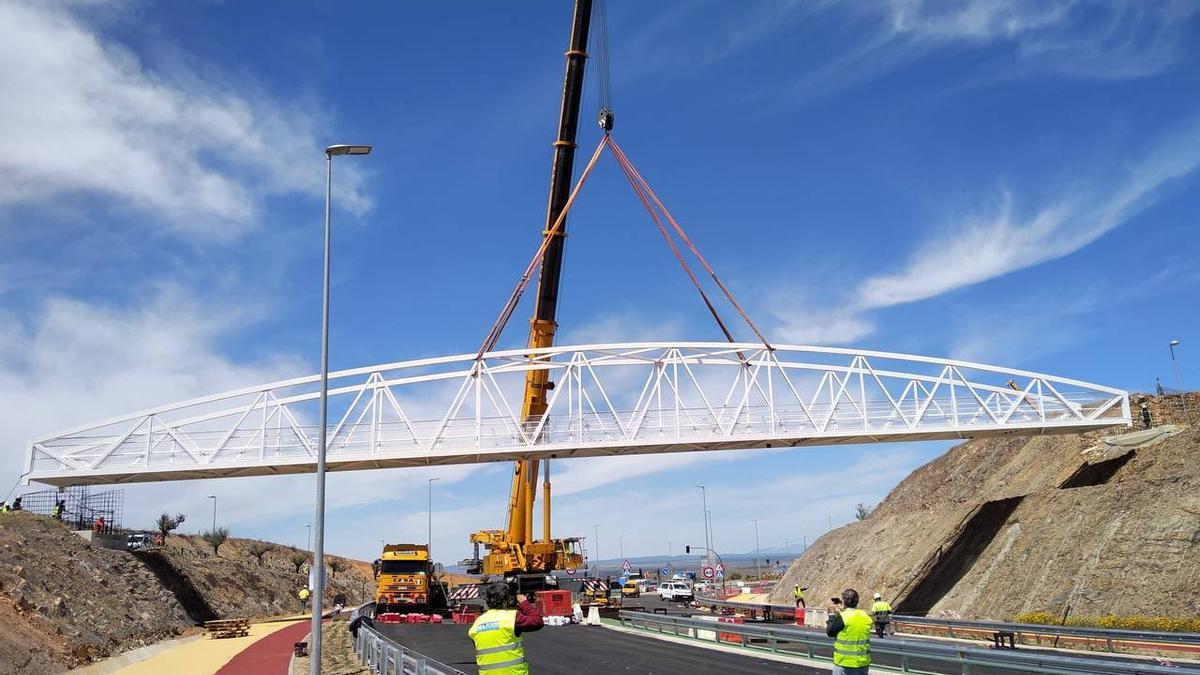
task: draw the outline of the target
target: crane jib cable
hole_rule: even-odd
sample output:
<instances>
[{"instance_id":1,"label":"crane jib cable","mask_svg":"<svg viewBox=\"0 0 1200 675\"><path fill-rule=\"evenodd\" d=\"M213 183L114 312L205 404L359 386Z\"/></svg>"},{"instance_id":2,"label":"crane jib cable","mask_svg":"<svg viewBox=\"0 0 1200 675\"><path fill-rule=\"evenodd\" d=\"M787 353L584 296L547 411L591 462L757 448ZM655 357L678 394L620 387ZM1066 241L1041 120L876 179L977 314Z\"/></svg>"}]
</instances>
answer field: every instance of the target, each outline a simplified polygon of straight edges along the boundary
<instances>
[{"instance_id":1,"label":"crane jib cable","mask_svg":"<svg viewBox=\"0 0 1200 675\"><path fill-rule=\"evenodd\" d=\"M543 258L550 243L560 230L569 212L605 147L610 150L633 189L670 249L701 297L705 305L728 341L735 342L731 332L662 222L664 217L743 320L768 350L774 350L763 334L683 229L612 137L607 132L601 139L554 224L544 233L542 241L488 333L476 356L477 361L494 348Z\"/></svg>"}]
</instances>

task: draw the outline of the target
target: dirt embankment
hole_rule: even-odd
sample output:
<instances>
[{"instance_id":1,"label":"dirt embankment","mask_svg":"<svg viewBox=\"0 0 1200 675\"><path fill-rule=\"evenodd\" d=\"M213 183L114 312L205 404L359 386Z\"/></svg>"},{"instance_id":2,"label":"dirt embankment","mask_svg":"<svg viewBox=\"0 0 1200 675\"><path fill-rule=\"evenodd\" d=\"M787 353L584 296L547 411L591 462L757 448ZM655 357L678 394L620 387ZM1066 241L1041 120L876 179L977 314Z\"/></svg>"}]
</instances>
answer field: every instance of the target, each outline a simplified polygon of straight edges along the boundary
<instances>
[{"instance_id":1,"label":"dirt embankment","mask_svg":"<svg viewBox=\"0 0 1200 675\"><path fill-rule=\"evenodd\" d=\"M196 537L171 537L166 548L158 552L134 554L92 547L57 521L27 513L0 514L0 675L54 673L180 634L206 619L218 617L260 617L297 612L296 590L306 581L305 573L296 574L288 558L292 550L280 546L266 555L262 566L248 552L248 541L232 540L221 548L218 558ZM355 602L371 584L349 566L333 580L328 599L341 592Z\"/></svg>"},{"instance_id":2,"label":"dirt embankment","mask_svg":"<svg viewBox=\"0 0 1200 675\"><path fill-rule=\"evenodd\" d=\"M1200 616L1200 432L1185 427L1173 435L1137 432L974 440L955 447L904 479L867 519L827 533L791 566L772 599L786 603L794 583L810 587L809 598L829 598L849 586L866 595L879 591L903 612L999 619L1030 611L1061 612L1069 606L1073 614Z\"/></svg>"}]
</instances>

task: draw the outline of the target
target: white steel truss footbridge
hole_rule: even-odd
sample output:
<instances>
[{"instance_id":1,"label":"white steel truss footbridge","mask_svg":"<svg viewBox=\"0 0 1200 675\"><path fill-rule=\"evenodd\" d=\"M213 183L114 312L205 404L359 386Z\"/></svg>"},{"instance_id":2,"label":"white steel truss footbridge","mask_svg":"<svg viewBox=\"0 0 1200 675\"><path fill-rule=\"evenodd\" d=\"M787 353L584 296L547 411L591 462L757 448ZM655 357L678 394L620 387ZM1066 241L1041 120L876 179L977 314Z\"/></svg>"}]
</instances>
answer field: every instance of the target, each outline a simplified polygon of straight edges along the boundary
<instances>
[{"instance_id":1,"label":"white steel truss footbridge","mask_svg":"<svg viewBox=\"0 0 1200 675\"><path fill-rule=\"evenodd\" d=\"M416 360L334 372L330 377L329 470L346 470L558 458L983 437L1007 434L1069 433L1130 424L1129 398L1124 391L1065 378L962 361L863 350L718 342L663 342L608 344L513 350ZM316 471L318 375L227 392L85 425L33 440L28 449L26 479L58 486L300 473ZM526 373L546 369L554 386L545 415L523 423L519 408Z\"/></svg>"}]
</instances>

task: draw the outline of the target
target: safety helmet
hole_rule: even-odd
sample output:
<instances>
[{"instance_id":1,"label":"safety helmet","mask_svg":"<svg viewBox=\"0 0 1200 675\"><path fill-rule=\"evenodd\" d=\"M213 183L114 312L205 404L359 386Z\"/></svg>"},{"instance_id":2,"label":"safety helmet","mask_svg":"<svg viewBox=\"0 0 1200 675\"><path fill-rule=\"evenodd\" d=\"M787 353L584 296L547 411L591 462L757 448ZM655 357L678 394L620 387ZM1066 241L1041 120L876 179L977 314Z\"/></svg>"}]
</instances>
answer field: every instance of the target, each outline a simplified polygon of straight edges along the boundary
<instances>
[{"instance_id":1,"label":"safety helmet","mask_svg":"<svg viewBox=\"0 0 1200 675\"><path fill-rule=\"evenodd\" d=\"M881 594L879 593L875 593L873 597L874 597L875 600L880 600L881 598Z\"/></svg>"}]
</instances>

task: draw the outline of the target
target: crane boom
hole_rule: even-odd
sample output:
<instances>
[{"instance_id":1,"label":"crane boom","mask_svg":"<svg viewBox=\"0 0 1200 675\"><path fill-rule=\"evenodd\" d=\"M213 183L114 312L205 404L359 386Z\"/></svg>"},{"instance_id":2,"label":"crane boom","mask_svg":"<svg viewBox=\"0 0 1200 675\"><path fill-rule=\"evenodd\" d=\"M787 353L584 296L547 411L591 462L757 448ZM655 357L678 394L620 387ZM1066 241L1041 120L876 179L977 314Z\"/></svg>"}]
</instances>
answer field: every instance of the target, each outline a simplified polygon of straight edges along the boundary
<instances>
[{"instance_id":1,"label":"crane boom","mask_svg":"<svg viewBox=\"0 0 1200 675\"><path fill-rule=\"evenodd\" d=\"M529 348L551 347L554 342L566 227L566 220L551 234L554 225L566 206L570 195L592 10L592 0L576 0L566 64L557 137L553 144L553 159L548 204L543 235L552 234L541 264L528 343ZM547 572L557 568L579 566L583 559L573 549L576 539L556 540L551 538L549 459L543 468L543 536L539 542L534 539L533 517L539 468L537 460L521 460L515 463L505 529L478 532L470 538L477 545L483 543L489 548L486 558L480 561L480 571L490 574L507 574L513 572ZM553 385L546 370L538 369L527 373L522 406L522 421L528 427L533 429L548 407L548 396Z\"/></svg>"}]
</instances>

